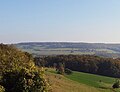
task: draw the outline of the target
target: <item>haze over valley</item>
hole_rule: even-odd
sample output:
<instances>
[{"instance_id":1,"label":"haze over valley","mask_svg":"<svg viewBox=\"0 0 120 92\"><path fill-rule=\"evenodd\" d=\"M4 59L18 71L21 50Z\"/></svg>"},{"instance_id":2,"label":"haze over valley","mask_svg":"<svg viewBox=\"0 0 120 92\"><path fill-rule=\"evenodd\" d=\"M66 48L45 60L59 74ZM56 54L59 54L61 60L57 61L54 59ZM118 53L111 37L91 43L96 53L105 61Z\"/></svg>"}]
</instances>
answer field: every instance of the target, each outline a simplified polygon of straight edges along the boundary
<instances>
[{"instance_id":1,"label":"haze over valley","mask_svg":"<svg viewBox=\"0 0 120 92\"><path fill-rule=\"evenodd\" d=\"M28 42L24 43L19 43L15 45L18 47L18 48L28 52L34 55L67 55L71 54L76 55L83 55L81 54L90 55L96 55L106 57L116 58L120 57L120 44L112 44L96 43L82 43L78 42L80 43L66 42Z\"/></svg>"}]
</instances>

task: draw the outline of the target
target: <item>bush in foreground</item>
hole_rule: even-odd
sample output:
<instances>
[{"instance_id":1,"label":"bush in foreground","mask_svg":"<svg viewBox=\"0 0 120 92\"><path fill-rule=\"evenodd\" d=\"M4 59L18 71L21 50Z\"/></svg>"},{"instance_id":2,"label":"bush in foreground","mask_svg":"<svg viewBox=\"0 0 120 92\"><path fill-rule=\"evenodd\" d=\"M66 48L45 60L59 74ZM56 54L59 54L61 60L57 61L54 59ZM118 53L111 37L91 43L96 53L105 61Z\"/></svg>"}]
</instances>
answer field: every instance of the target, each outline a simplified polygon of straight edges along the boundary
<instances>
[{"instance_id":1,"label":"bush in foreground","mask_svg":"<svg viewBox=\"0 0 120 92\"><path fill-rule=\"evenodd\" d=\"M3 79L2 77L1 85L5 87L6 91L7 92L47 92L47 84L44 78L40 76L43 76L42 73L41 73L37 71L30 71L23 69L19 71L15 70L17 71L13 71L5 72L3 75Z\"/></svg>"},{"instance_id":2,"label":"bush in foreground","mask_svg":"<svg viewBox=\"0 0 120 92\"><path fill-rule=\"evenodd\" d=\"M0 92L5 92L5 88L4 87L0 85Z\"/></svg>"},{"instance_id":3,"label":"bush in foreground","mask_svg":"<svg viewBox=\"0 0 120 92\"><path fill-rule=\"evenodd\" d=\"M5 88L5 92L48 92L47 87L48 89L48 85L43 75L44 75L43 71L38 69L39 68L36 68L35 64L34 64L32 55L26 52L23 52L20 50L11 45L8 45L0 44L0 86L1 84L0 88L0 92L4 91Z\"/></svg>"}]
</instances>

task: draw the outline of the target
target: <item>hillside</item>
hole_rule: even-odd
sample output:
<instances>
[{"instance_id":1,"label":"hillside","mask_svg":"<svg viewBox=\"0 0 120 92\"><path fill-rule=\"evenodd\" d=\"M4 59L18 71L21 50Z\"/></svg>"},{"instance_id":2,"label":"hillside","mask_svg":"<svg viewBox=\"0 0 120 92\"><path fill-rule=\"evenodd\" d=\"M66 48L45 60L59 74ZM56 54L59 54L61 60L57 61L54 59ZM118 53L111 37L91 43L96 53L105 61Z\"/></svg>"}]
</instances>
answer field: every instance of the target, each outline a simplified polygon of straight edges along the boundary
<instances>
[{"instance_id":1,"label":"hillside","mask_svg":"<svg viewBox=\"0 0 120 92\"><path fill-rule=\"evenodd\" d=\"M76 82L77 81L70 80L70 79L58 74L50 73L52 72L47 72L46 75L47 75L47 79L48 79L50 84L52 88L52 92L98 92L100 91L96 89L96 88L88 86L84 84Z\"/></svg>"},{"instance_id":2,"label":"hillside","mask_svg":"<svg viewBox=\"0 0 120 92\"><path fill-rule=\"evenodd\" d=\"M120 44L112 44L96 43L78 43L62 42L28 42L26 43L21 43L15 44L17 47L25 51L27 51L33 54L34 55L58 55L65 54L63 55L74 54L95 54L99 56L110 57L115 57L113 58L120 57Z\"/></svg>"},{"instance_id":3,"label":"hillside","mask_svg":"<svg viewBox=\"0 0 120 92\"><path fill-rule=\"evenodd\" d=\"M50 67L47 72L46 72L48 80L49 80L49 84L50 83L52 88L54 89L53 92L120 92L120 89L113 89L112 86L115 81L115 79L114 78L102 76L91 74L79 72L73 72L73 74L71 75L67 75L63 76L56 73L54 69L50 69ZM101 79L101 83L100 81Z\"/></svg>"}]
</instances>

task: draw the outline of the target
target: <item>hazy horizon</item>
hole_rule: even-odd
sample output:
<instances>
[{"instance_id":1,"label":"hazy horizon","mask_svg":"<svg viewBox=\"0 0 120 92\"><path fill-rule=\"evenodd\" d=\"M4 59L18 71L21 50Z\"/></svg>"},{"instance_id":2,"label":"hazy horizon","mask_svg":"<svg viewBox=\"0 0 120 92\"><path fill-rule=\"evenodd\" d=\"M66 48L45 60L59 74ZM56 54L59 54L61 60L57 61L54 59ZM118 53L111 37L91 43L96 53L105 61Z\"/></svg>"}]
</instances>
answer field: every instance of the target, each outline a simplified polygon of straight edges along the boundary
<instances>
[{"instance_id":1,"label":"hazy horizon","mask_svg":"<svg viewBox=\"0 0 120 92\"><path fill-rule=\"evenodd\" d=\"M55 43L53 42L58 43L84 43L97 44L120 44L118 41L118 43L112 42L89 42L75 41L25 41L21 42L15 42L9 43L1 42L1 44L13 44L26 43Z\"/></svg>"},{"instance_id":2,"label":"hazy horizon","mask_svg":"<svg viewBox=\"0 0 120 92\"><path fill-rule=\"evenodd\" d=\"M21 1L15 0L1 0L0 3L0 43L10 43L31 42L75 42L96 43L109 43L120 44L120 35L119 37L120 31L120 25L119 27L120 21L120 17L119 19L120 13L120 0L68 0L19 0Z\"/></svg>"}]
</instances>

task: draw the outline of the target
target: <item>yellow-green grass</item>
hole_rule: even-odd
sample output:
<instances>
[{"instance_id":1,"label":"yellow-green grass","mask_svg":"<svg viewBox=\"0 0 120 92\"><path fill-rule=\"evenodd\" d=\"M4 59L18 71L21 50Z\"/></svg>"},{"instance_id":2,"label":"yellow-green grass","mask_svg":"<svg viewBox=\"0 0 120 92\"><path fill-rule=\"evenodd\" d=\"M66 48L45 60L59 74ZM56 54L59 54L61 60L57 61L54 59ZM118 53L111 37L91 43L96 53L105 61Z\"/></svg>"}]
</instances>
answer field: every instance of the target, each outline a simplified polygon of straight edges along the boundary
<instances>
[{"instance_id":1,"label":"yellow-green grass","mask_svg":"<svg viewBox=\"0 0 120 92\"><path fill-rule=\"evenodd\" d=\"M83 86L87 87L82 90L84 91L79 91L78 92L86 92L84 89L86 90L87 88L90 87L88 88L92 88L93 91L92 91L93 92L97 92L97 91L101 92L120 92L120 89L113 89L112 86L116 79L114 78L103 76L91 74L86 73L78 72L73 71L73 74L69 75L64 75L64 77L67 77L63 79L68 80L64 83L69 84L71 85L75 83L76 85L76 83L80 85L78 86L85 85ZM53 69L49 68L48 71L52 74L57 75L61 76L60 75L55 73L57 72ZM71 81L72 81L72 84L68 83ZM76 92L78 91L71 91L72 92ZM88 92L92 92L91 91L87 91L87 92ZM71 89L73 88L72 86ZM98 90L96 91L93 90Z\"/></svg>"},{"instance_id":2,"label":"yellow-green grass","mask_svg":"<svg viewBox=\"0 0 120 92\"><path fill-rule=\"evenodd\" d=\"M99 90L93 87L88 86L84 84L79 83L75 81L73 81L61 75L48 72L46 72L46 78L50 85L51 86L52 92L101 92Z\"/></svg>"}]
</instances>

